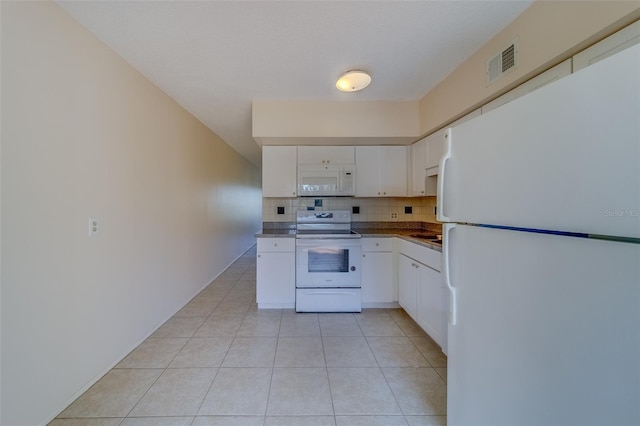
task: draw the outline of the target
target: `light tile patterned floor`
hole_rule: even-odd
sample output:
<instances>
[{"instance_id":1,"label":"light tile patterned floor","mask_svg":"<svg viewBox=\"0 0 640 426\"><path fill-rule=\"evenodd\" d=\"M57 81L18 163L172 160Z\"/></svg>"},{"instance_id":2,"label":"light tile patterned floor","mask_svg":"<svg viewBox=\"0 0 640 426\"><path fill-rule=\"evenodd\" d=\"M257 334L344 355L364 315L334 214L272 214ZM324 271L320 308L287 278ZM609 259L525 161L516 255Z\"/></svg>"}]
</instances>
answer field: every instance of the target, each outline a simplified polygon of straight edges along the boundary
<instances>
[{"instance_id":1,"label":"light tile patterned floor","mask_svg":"<svg viewBox=\"0 0 640 426\"><path fill-rule=\"evenodd\" d=\"M50 423L51 426L169 426L194 425L251 426L446 425L446 358L435 343L400 309L371 309L359 314L299 314L286 310L258 310L255 301L255 247L242 256L205 289Z\"/></svg>"}]
</instances>

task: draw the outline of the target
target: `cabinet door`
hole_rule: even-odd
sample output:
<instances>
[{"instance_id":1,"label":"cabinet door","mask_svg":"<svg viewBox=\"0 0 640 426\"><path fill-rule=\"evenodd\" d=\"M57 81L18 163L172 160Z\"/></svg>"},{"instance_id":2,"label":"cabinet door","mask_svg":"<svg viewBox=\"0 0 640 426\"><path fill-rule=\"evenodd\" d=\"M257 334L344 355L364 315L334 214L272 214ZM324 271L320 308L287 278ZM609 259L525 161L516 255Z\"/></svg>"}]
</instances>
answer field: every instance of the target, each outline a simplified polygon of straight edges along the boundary
<instances>
[{"instance_id":1,"label":"cabinet door","mask_svg":"<svg viewBox=\"0 0 640 426\"><path fill-rule=\"evenodd\" d=\"M439 165L440 160L444 153L445 143L445 135L448 128L444 128L427 137L427 169L440 166Z\"/></svg>"},{"instance_id":2,"label":"cabinet door","mask_svg":"<svg viewBox=\"0 0 640 426\"><path fill-rule=\"evenodd\" d=\"M380 170L380 151L378 146L356 146L356 196L361 197L377 197L379 192Z\"/></svg>"},{"instance_id":3,"label":"cabinet door","mask_svg":"<svg viewBox=\"0 0 640 426\"><path fill-rule=\"evenodd\" d=\"M413 260L404 255L399 254L398 259L398 266L399 276L398 287L398 301L400 305L412 318L416 319L417 303L417 263Z\"/></svg>"},{"instance_id":4,"label":"cabinet door","mask_svg":"<svg viewBox=\"0 0 640 426\"><path fill-rule=\"evenodd\" d=\"M408 158L407 154L408 150L406 146L381 146L380 148L380 196L395 196L404 197L408 195L407 181L408 179Z\"/></svg>"},{"instance_id":5,"label":"cabinet door","mask_svg":"<svg viewBox=\"0 0 640 426\"><path fill-rule=\"evenodd\" d=\"M393 303L395 295L393 277L393 256L391 252L365 252L362 256L362 303Z\"/></svg>"},{"instance_id":6,"label":"cabinet door","mask_svg":"<svg viewBox=\"0 0 640 426\"><path fill-rule=\"evenodd\" d=\"M411 175L411 194L414 196L424 196L426 189L426 179L427 157L427 139L425 137L411 146L411 162L412 166Z\"/></svg>"},{"instance_id":7,"label":"cabinet door","mask_svg":"<svg viewBox=\"0 0 640 426\"><path fill-rule=\"evenodd\" d=\"M264 146L262 149L262 175L263 197L296 197L297 165L296 166L297 151L296 146Z\"/></svg>"},{"instance_id":8,"label":"cabinet door","mask_svg":"<svg viewBox=\"0 0 640 426\"><path fill-rule=\"evenodd\" d=\"M417 296L417 314L416 321L433 339L437 343L442 346L443 344L442 334L443 330L443 301L441 273L424 265L419 264L418 273Z\"/></svg>"},{"instance_id":9,"label":"cabinet door","mask_svg":"<svg viewBox=\"0 0 640 426\"><path fill-rule=\"evenodd\" d=\"M295 252L261 252L257 254L257 281L256 296L257 302L260 308L293 308L295 305Z\"/></svg>"},{"instance_id":10,"label":"cabinet door","mask_svg":"<svg viewBox=\"0 0 640 426\"><path fill-rule=\"evenodd\" d=\"M355 146L298 146L298 164L354 164L355 160Z\"/></svg>"}]
</instances>

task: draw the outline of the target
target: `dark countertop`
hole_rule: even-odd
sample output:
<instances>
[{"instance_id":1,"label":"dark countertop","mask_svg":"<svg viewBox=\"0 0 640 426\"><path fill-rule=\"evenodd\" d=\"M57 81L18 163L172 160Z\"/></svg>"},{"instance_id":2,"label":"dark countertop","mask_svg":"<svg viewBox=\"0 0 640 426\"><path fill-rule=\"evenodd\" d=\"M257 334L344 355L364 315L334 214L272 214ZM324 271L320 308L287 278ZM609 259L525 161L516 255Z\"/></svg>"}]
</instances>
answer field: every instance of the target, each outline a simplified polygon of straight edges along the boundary
<instances>
[{"instance_id":1,"label":"dark countertop","mask_svg":"<svg viewBox=\"0 0 640 426\"><path fill-rule=\"evenodd\" d=\"M255 234L255 237L280 238L295 238L296 234L296 229L264 229Z\"/></svg>"},{"instance_id":2,"label":"dark countertop","mask_svg":"<svg viewBox=\"0 0 640 426\"><path fill-rule=\"evenodd\" d=\"M416 244L441 252L442 250L442 244L436 242L414 237L411 235L427 234L427 232L414 229L410 229L384 228L360 228L355 230L365 238L370 237L384 238L385 237L397 237Z\"/></svg>"},{"instance_id":3,"label":"dark countertop","mask_svg":"<svg viewBox=\"0 0 640 426\"><path fill-rule=\"evenodd\" d=\"M435 250L441 252L442 250L442 244L427 240L410 236L413 235L425 234L426 232L414 229L383 228L374 228L360 228L354 229L365 238L387 238L398 237L410 242ZM264 229L255 234L256 237L271 238L295 238L296 233L296 229Z\"/></svg>"}]
</instances>

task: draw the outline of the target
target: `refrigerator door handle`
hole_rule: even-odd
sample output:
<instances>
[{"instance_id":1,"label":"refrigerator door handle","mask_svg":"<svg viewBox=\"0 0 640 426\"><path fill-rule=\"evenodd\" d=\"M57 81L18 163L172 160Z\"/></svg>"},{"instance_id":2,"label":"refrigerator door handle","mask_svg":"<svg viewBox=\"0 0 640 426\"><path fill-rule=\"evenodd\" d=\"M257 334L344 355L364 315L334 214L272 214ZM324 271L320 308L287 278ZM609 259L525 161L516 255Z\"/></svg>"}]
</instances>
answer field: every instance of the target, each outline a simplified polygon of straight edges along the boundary
<instances>
[{"instance_id":1,"label":"refrigerator door handle","mask_svg":"<svg viewBox=\"0 0 640 426\"><path fill-rule=\"evenodd\" d=\"M437 220L441 222L451 222L450 218L445 215L444 208L444 200L445 178L446 164L451 156L451 128L449 128L445 135L445 149L439 165L439 173L437 189L437 213L436 211Z\"/></svg>"},{"instance_id":2,"label":"refrigerator door handle","mask_svg":"<svg viewBox=\"0 0 640 426\"><path fill-rule=\"evenodd\" d=\"M452 325L456 325L456 305L457 307L456 298L456 290L451 282L450 275L450 246L449 242L451 230L456 227L456 223L445 223L443 231L443 262L442 266L443 278L450 293L449 304L449 323Z\"/></svg>"}]
</instances>

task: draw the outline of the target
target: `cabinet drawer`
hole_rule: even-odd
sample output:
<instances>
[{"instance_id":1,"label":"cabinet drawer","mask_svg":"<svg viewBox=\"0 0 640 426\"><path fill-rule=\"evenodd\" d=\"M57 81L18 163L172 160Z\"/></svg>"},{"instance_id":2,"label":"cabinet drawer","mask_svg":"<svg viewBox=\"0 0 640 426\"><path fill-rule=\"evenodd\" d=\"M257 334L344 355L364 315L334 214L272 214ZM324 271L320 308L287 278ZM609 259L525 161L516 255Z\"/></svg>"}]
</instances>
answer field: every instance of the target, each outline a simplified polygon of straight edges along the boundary
<instances>
[{"instance_id":1,"label":"cabinet drawer","mask_svg":"<svg viewBox=\"0 0 640 426\"><path fill-rule=\"evenodd\" d=\"M403 254L438 271L441 271L442 257L442 253L401 239L399 242L399 253Z\"/></svg>"},{"instance_id":2,"label":"cabinet drawer","mask_svg":"<svg viewBox=\"0 0 640 426\"><path fill-rule=\"evenodd\" d=\"M362 252L393 251L393 238L362 238Z\"/></svg>"},{"instance_id":3,"label":"cabinet drawer","mask_svg":"<svg viewBox=\"0 0 640 426\"><path fill-rule=\"evenodd\" d=\"M295 252L295 238L257 238L257 252Z\"/></svg>"}]
</instances>

